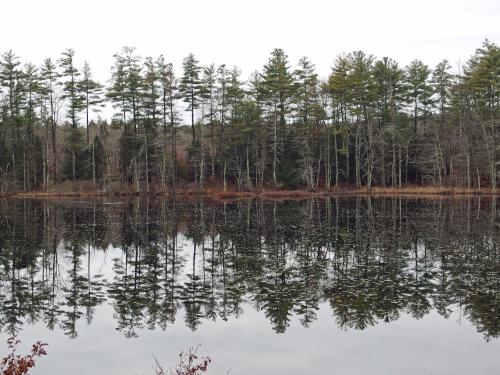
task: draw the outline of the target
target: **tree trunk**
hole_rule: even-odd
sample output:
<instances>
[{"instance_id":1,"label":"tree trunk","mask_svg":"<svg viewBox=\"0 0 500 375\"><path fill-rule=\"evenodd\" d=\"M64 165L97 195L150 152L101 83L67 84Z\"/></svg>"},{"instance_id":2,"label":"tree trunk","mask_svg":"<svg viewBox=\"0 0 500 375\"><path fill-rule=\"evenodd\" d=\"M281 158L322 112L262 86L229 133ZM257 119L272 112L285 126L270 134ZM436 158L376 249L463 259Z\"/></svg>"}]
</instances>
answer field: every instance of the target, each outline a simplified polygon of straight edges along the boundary
<instances>
[{"instance_id":1,"label":"tree trunk","mask_svg":"<svg viewBox=\"0 0 500 375\"><path fill-rule=\"evenodd\" d=\"M76 179L76 156L74 151L73 150L71 151L72 157L72 178L74 182Z\"/></svg>"},{"instance_id":2,"label":"tree trunk","mask_svg":"<svg viewBox=\"0 0 500 375\"><path fill-rule=\"evenodd\" d=\"M96 190L96 173L95 156L95 143L93 143L92 146L92 165L93 181L94 193Z\"/></svg>"}]
</instances>

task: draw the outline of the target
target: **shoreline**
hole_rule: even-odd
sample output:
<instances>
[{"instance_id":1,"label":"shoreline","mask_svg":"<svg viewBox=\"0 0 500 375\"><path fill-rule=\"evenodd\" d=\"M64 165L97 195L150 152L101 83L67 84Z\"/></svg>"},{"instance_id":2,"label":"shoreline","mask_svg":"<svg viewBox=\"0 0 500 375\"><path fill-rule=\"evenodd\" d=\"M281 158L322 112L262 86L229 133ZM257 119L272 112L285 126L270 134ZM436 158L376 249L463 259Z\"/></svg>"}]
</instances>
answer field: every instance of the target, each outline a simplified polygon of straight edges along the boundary
<instances>
[{"instance_id":1,"label":"shoreline","mask_svg":"<svg viewBox=\"0 0 500 375\"><path fill-rule=\"evenodd\" d=\"M26 192L22 191L0 194L0 198L5 199L9 198L30 199L73 198L138 197L152 196L170 198L174 197L183 198L205 197L210 199L217 200L259 199L268 200L281 200L304 199L314 197L322 198L344 196L400 196L443 197L478 196L496 197L500 195L500 189L494 191L488 188L476 189L427 186L429 187L408 186L394 188L390 187L354 188L335 188L328 190L311 191L305 190L278 190L272 189L253 191L246 191L222 190L210 188L204 189L180 189L172 191L131 192L126 190L118 192L93 191L89 192L77 191L32 191Z\"/></svg>"}]
</instances>

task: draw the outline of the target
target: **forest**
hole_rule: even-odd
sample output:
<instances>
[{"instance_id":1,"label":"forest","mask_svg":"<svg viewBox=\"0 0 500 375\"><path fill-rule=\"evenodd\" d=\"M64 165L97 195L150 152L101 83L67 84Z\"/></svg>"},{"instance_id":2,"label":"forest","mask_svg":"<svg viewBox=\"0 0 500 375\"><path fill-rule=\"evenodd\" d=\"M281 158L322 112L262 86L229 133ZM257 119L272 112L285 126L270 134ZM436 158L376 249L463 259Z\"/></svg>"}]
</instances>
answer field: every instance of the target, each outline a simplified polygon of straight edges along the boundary
<instances>
[{"instance_id":1,"label":"forest","mask_svg":"<svg viewBox=\"0 0 500 375\"><path fill-rule=\"evenodd\" d=\"M0 194L35 191L44 192L72 189L100 192L155 192L189 188L252 191L266 189L326 191L342 188L398 188L406 186L448 186L467 189L496 189L498 184L500 105L500 48L487 39L462 65L443 60L433 68L416 59L404 67L389 57L378 58L360 50L337 55L327 79L322 79L307 56L293 63L282 49L274 49L263 67L244 80L238 67L202 65L192 53L184 59L178 78L173 65L163 56L142 58L133 47L125 47L115 54L109 82L97 82L88 63L77 67L74 50L68 49L58 58L46 58L41 66L25 63L11 50L2 54L0 64ZM101 117L104 108L113 109L113 117Z\"/></svg>"}]
</instances>

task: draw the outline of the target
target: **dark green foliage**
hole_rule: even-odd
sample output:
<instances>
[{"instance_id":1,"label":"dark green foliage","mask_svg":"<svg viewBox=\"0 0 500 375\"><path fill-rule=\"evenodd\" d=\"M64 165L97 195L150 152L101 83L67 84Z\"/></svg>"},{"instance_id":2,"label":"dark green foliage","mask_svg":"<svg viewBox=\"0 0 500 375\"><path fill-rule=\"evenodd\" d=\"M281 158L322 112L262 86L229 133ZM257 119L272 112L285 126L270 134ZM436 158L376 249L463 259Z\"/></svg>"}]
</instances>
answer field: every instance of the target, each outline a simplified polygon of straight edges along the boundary
<instances>
[{"instance_id":1,"label":"dark green foliage","mask_svg":"<svg viewBox=\"0 0 500 375\"><path fill-rule=\"evenodd\" d=\"M92 144L88 145L82 150L81 155L81 165L82 173L80 177L87 180L92 180L94 175L94 167L95 169L95 176L97 180L101 180L104 174L106 166L106 157L104 148L99 138L97 135L94 139Z\"/></svg>"},{"instance_id":2,"label":"dark green foliage","mask_svg":"<svg viewBox=\"0 0 500 375\"><path fill-rule=\"evenodd\" d=\"M125 133L120 140L120 154L121 172L123 179L127 182L132 182L134 178L135 168L135 164L137 161L137 157L141 150L143 144L142 139Z\"/></svg>"},{"instance_id":3,"label":"dark green foliage","mask_svg":"<svg viewBox=\"0 0 500 375\"><path fill-rule=\"evenodd\" d=\"M284 145L285 153L284 151L283 156L278 165L277 171L277 175L278 181L281 181L283 187L287 189L294 189L298 188L302 186L303 182L299 173L301 161L301 156L299 152L299 148L296 141L291 139L289 137Z\"/></svg>"},{"instance_id":4,"label":"dark green foliage","mask_svg":"<svg viewBox=\"0 0 500 375\"><path fill-rule=\"evenodd\" d=\"M104 105L102 96L104 87L98 82L93 79L92 76L89 64L85 61L83 72L83 78L79 83L78 81L79 89L83 96L83 105L86 111L86 140L88 145L90 143L89 120L89 116L91 111L98 112L103 105Z\"/></svg>"},{"instance_id":5,"label":"dark green foliage","mask_svg":"<svg viewBox=\"0 0 500 375\"><path fill-rule=\"evenodd\" d=\"M159 94L160 90L159 85L159 74L152 58L148 57L145 62L145 71L142 96L145 118L145 132L150 133L157 130L158 125L157 120L160 114L159 105Z\"/></svg>"},{"instance_id":6,"label":"dark green foliage","mask_svg":"<svg viewBox=\"0 0 500 375\"><path fill-rule=\"evenodd\" d=\"M70 127L68 130L68 134L66 140L67 143L65 151L65 156L63 164L63 175L68 179L81 179L84 175L86 160L84 151L86 147L83 132L78 128Z\"/></svg>"},{"instance_id":7,"label":"dark green foliage","mask_svg":"<svg viewBox=\"0 0 500 375\"><path fill-rule=\"evenodd\" d=\"M125 132L129 132L129 123L132 123L134 133L138 132L139 121L141 114L141 94L143 87L143 78L141 75L142 68L140 64L140 57L135 54L135 48L129 47L124 47L121 52L114 55L115 59L115 64L112 70L112 83L108 90L107 95L113 103L114 107L120 110L120 115L122 122L125 127Z\"/></svg>"},{"instance_id":8,"label":"dark green foliage","mask_svg":"<svg viewBox=\"0 0 500 375\"><path fill-rule=\"evenodd\" d=\"M63 84L63 98L67 100L67 117L70 119L72 128L77 128L79 124L79 117L80 113L85 107L85 97L79 84L79 76L81 74L75 66L74 61L74 50L69 49L64 52L62 57L60 60L60 66L62 70L61 74L65 80Z\"/></svg>"},{"instance_id":9,"label":"dark green foliage","mask_svg":"<svg viewBox=\"0 0 500 375\"><path fill-rule=\"evenodd\" d=\"M187 105L186 111L190 112L191 114L192 142L194 143L196 138L195 129L195 110L199 108L202 92L201 80L199 75L201 70L201 68L198 61L193 54L189 54L183 61L183 75L181 78L179 87L183 100Z\"/></svg>"},{"instance_id":10,"label":"dark green foliage","mask_svg":"<svg viewBox=\"0 0 500 375\"><path fill-rule=\"evenodd\" d=\"M262 187L322 189L343 185L367 186L442 185L473 188L497 187L499 154L499 47L486 40L465 65L454 69L445 59L432 69L417 59L404 68L387 56L379 59L362 51L356 51L338 56L327 79L321 81L313 63L304 56L294 65L281 48L274 49L261 72L254 72L248 81L243 80L239 68L212 65L202 66L192 53L183 60L183 76L177 81L172 64L163 57L142 59L132 47L125 47L116 55L105 97L116 110L110 125L93 117L105 104L102 85L93 79L89 65L85 63L81 72L75 65L73 49L65 50L58 66L47 58L40 70L32 64L22 64L12 50L2 54L0 67L0 179L2 190L48 189L64 179L95 180L95 185L105 186L104 178L133 184L138 191L149 191L152 184L175 188L179 184L194 184L201 188L209 184L231 185L243 191ZM187 115L183 118L179 113L181 98ZM86 143L83 137L82 126L86 126Z\"/></svg>"},{"instance_id":11,"label":"dark green foliage","mask_svg":"<svg viewBox=\"0 0 500 375\"><path fill-rule=\"evenodd\" d=\"M408 91L408 100L411 104L413 108L413 118L414 130L417 131L417 124L420 114L423 116L428 115L433 104L432 95L433 97L433 92L432 87L429 81L430 75L430 71L428 67L419 60L415 60L406 68Z\"/></svg>"}]
</instances>

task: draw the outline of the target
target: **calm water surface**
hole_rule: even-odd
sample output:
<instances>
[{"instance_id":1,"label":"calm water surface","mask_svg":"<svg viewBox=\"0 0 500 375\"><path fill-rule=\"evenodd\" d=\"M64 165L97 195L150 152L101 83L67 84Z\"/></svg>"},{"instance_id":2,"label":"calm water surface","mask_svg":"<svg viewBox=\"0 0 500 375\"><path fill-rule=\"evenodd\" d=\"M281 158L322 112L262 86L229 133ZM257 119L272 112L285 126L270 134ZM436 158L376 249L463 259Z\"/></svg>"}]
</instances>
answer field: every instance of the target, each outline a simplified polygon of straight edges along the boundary
<instances>
[{"instance_id":1,"label":"calm water surface","mask_svg":"<svg viewBox=\"0 0 500 375\"><path fill-rule=\"evenodd\" d=\"M179 351L202 344L198 351L213 358L209 374L291 374L500 374L500 211L495 200L473 197L461 199L346 198L292 202L264 202L252 200L230 203L204 201L180 202L141 199L126 201L0 201L0 346L5 353L5 338L18 334L26 349L35 339L49 342L48 356L39 361L33 374L152 374L153 354L166 368L176 362Z\"/></svg>"}]
</instances>

